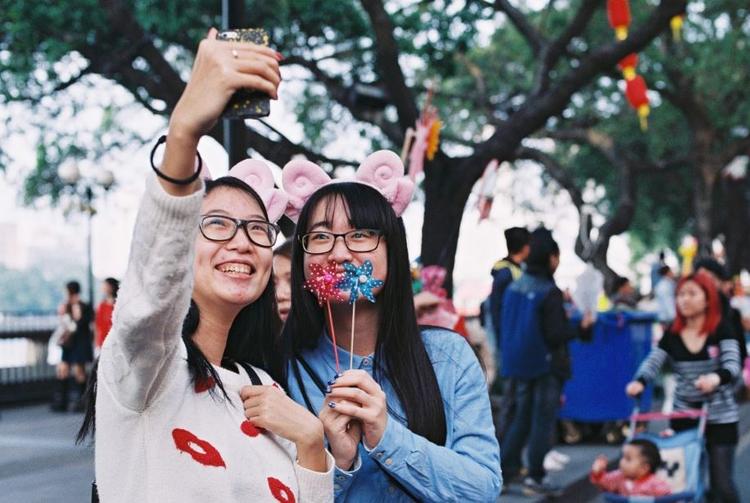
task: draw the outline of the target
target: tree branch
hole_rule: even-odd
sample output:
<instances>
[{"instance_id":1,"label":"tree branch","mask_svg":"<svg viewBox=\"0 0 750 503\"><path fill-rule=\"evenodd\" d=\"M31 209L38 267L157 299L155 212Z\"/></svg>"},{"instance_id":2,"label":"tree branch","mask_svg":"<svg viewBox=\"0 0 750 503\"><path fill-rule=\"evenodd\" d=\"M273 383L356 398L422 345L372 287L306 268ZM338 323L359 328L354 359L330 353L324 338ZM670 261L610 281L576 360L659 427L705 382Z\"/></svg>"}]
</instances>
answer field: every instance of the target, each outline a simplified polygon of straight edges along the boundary
<instances>
[{"instance_id":1,"label":"tree branch","mask_svg":"<svg viewBox=\"0 0 750 503\"><path fill-rule=\"evenodd\" d=\"M167 110L173 109L185 85L179 75L154 45L149 34L145 32L133 15L128 6L120 0L100 0L100 5L106 14L111 26L124 40L138 46L137 54L141 55L149 65L151 79L157 83L157 87L161 89L159 96L167 105ZM133 60L129 58L128 63Z\"/></svg>"},{"instance_id":2,"label":"tree branch","mask_svg":"<svg viewBox=\"0 0 750 503\"><path fill-rule=\"evenodd\" d=\"M554 86L534 100L527 101L502 125L497 127L495 133L483 143L478 145L468 164L471 170L463 175L472 182L481 176L483 166L493 158L511 158L523 139L543 127L548 118L559 114L565 107L573 94L593 80L598 74L614 66L626 55L632 52L638 52L649 44L651 40L667 28L672 17L685 11L686 0L663 0L641 27L632 31L627 39L621 42L612 43L592 52Z\"/></svg>"},{"instance_id":3,"label":"tree branch","mask_svg":"<svg viewBox=\"0 0 750 503\"><path fill-rule=\"evenodd\" d=\"M323 155L312 150L297 142L293 142L277 129L272 126L265 120L258 121L280 138L279 143L283 144L288 152L291 152L290 159L292 155L301 154L311 161L318 163L325 163L334 167L343 166L355 166L359 164L353 161L331 158ZM248 130L258 134L256 131L249 127ZM267 141L274 141L269 139Z\"/></svg>"},{"instance_id":4,"label":"tree branch","mask_svg":"<svg viewBox=\"0 0 750 503\"><path fill-rule=\"evenodd\" d=\"M524 14L507 0L496 0L493 2L483 1L484 5L492 6L496 11L504 13L526 41L531 49L534 55L538 55L547 44L546 41L539 31L530 23Z\"/></svg>"},{"instance_id":5,"label":"tree branch","mask_svg":"<svg viewBox=\"0 0 750 503\"><path fill-rule=\"evenodd\" d=\"M516 150L515 159L533 160L542 165L546 173L562 187L570 196L573 203L581 214L585 204L581 192L570 175L560 163L552 156L540 150L531 147L521 146Z\"/></svg>"},{"instance_id":6,"label":"tree branch","mask_svg":"<svg viewBox=\"0 0 750 503\"><path fill-rule=\"evenodd\" d=\"M329 75L325 72L314 62L298 56L289 56L283 61L281 65L298 65L308 70L313 76L318 81L325 86L331 98L336 102L348 109L354 118L360 121L372 124L378 127L394 145L400 145L403 141L403 133L398 124L387 121L385 114L380 111L376 112L362 108L356 106L353 100L350 88L347 88L342 81Z\"/></svg>"},{"instance_id":7,"label":"tree branch","mask_svg":"<svg viewBox=\"0 0 750 503\"><path fill-rule=\"evenodd\" d=\"M547 91L550 81L550 72L555 66L566 49L571 40L582 33L590 21L594 13L601 4L600 0L584 0L570 23L562 34L555 40L544 47L541 53L541 60L535 80L535 87L532 95L538 95Z\"/></svg>"},{"instance_id":8,"label":"tree branch","mask_svg":"<svg viewBox=\"0 0 750 503\"><path fill-rule=\"evenodd\" d=\"M398 112L399 122L402 132L414 125L418 118L419 114L412 91L407 85L405 78L399 63L399 50L393 33L394 29L392 22L380 0L360 0L370 19L375 36L376 44L376 59L380 76L385 85L387 91Z\"/></svg>"}]
</instances>

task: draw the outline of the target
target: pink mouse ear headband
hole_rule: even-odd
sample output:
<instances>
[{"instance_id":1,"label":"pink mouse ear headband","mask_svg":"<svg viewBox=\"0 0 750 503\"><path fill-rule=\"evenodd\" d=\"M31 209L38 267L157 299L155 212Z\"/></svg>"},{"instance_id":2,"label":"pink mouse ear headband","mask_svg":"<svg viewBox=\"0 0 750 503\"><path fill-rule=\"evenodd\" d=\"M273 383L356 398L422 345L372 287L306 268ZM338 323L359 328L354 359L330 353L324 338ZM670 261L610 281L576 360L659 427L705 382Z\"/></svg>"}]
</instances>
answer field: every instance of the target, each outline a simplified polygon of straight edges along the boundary
<instances>
[{"instance_id":1,"label":"pink mouse ear headband","mask_svg":"<svg viewBox=\"0 0 750 503\"><path fill-rule=\"evenodd\" d=\"M276 223L283 215L287 207L288 201L288 196L281 190L275 188L273 176L271 171L267 164L263 161L255 159L245 159L232 167L226 176L231 176L239 179L243 181L253 189L259 195L263 202L270 221ZM211 178L207 170L203 170L203 177L210 180Z\"/></svg>"},{"instance_id":2,"label":"pink mouse ear headband","mask_svg":"<svg viewBox=\"0 0 750 503\"><path fill-rule=\"evenodd\" d=\"M380 150L367 157L358 168L354 180L338 180L342 181L353 181L373 187L381 193L392 207L397 216L401 216L411 200L415 187L414 182L408 177L404 175L404 166L398 155L390 151ZM321 167L307 160L292 160L283 167L282 174L282 181L283 187L289 198L286 214L289 218L296 222L302 208L311 195L323 186L338 182L329 177Z\"/></svg>"}]
</instances>

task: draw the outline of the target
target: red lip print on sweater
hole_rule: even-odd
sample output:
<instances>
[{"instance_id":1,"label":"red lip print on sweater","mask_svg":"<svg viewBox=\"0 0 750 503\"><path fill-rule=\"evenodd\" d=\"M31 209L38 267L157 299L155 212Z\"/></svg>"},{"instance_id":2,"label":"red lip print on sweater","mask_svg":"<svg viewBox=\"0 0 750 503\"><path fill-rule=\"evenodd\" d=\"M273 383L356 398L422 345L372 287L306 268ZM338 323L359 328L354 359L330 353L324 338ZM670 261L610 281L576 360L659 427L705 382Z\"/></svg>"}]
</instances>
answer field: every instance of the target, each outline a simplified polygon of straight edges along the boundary
<instances>
[{"instance_id":1,"label":"red lip print on sweater","mask_svg":"<svg viewBox=\"0 0 750 503\"><path fill-rule=\"evenodd\" d=\"M246 420L241 425L241 431L247 435L251 437L255 437L260 434L265 432L265 428L258 427L251 423L250 421Z\"/></svg>"},{"instance_id":2,"label":"red lip print on sweater","mask_svg":"<svg viewBox=\"0 0 750 503\"><path fill-rule=\"evenodd\" d=\"M208 442L199 438L189 431L179 428L175 428L172 433L176 448L181 451L189 454L196 461L206 466L222 467L226 468L225 462L217 449Z\"/></svg>"},{"instance_id":3,"label":"red lip print on sweater","mask_svg":"<svg viewBox=\"0 0 750 503\"><path fill-rule=\"evenodd\" d=\"M282 503L295 503L296 501L294 494L291 489L278 479L272 477L268 477L267 480L268 486L272 494L276 500Z\"/></svg>"}]
</instances>

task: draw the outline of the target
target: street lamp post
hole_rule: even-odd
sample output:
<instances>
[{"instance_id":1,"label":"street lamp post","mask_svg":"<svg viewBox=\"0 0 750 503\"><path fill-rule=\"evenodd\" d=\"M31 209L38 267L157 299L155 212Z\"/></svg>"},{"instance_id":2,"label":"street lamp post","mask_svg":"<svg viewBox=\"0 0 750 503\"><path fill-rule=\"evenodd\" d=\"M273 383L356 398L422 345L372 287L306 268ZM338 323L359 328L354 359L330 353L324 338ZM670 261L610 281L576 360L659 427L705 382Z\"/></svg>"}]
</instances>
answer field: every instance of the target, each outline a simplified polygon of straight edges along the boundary
<instances>
[{"instance_id":1,"label":"street lamp post","mask_svg":"<svg viewBox=\"0 0 750 503\"><path fill-rule=\"evenodd\" d=\"M101 188L106 192L114 185L114 175L110 170L106 169L99 170L94 178L86 178L82 177L78 167L72 164L62 164L58 170L58 175L63 182L71 188L73 192L79 199L80 204L79 209L87 215L87 266L88 298L89 304L93 309L95 300L94 293L93 261L92 250L92 224L93 216L96 212L94 206L95 188Z\"/></svg>"},{"instance_id":2,"label":"street lamp post","mask_svg":"<svg viewBox=\"0 0 750 503\"><path fill-rule=\"evenodd\" d=\"M235 121L227 119L223 119L224 137L223 139L224 147L229 157L229 167L231 167L248 156L244 148L244 121ZM234 28L240 28L244 27L244 0L222 0L222 20L221 24L222 30L228 30Z\"/></svg>"}]
</instances>

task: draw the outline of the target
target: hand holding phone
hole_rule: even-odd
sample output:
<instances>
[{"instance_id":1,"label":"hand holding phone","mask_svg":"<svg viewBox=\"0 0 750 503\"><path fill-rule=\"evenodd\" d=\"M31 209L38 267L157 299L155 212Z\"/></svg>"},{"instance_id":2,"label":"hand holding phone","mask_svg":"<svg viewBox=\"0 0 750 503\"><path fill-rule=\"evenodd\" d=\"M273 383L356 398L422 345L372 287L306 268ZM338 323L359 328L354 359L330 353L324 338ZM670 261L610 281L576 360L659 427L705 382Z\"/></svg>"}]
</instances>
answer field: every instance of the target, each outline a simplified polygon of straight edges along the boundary
<instances>
[{"instance_id":1,"label":"hand holding phone","mask_svg":"<svg viewBox=\"0 0 750 503\"><path fill-rule=\"evenodd\" d=\"M222 114L221 118L232 119L241 119L267 117L270 113L270 99L268 95L260 91L254 90L240 89L233 94ZM269 46L269 35L263 28L249 28L245 29L236 29L219 32L216 39L231 42L241 42L252 43L265 46Z\"/></svg>"}]
</instances>

